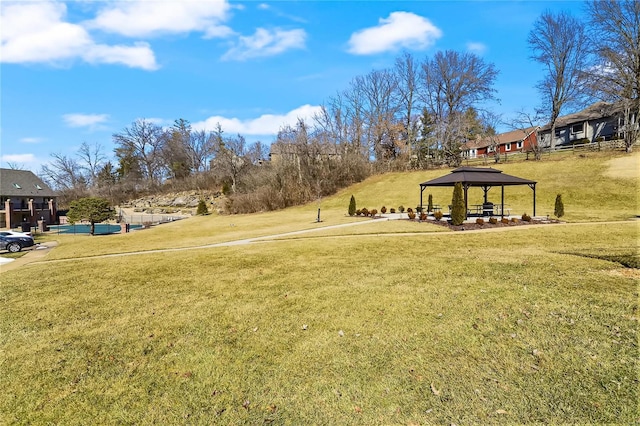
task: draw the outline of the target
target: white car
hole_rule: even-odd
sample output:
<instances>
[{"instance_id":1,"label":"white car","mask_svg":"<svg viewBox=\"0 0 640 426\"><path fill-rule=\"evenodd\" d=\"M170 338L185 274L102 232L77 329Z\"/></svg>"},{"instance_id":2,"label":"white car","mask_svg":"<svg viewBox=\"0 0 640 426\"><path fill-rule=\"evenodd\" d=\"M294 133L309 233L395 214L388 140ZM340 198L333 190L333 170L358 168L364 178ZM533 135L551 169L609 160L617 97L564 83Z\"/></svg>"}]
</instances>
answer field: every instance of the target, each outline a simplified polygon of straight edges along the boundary
<instances>
[{"instance_id":1,"label":"white car","mask_svg":"<svg viewBox=\"0 0 640 426\"><path fill-rule=\"evenodd\" d=\"M0 231L0 235L4 236L23 237L32 237L31 233L25 233L8 230L2 230L4 231Z\"/></svg>"}]
</instances>

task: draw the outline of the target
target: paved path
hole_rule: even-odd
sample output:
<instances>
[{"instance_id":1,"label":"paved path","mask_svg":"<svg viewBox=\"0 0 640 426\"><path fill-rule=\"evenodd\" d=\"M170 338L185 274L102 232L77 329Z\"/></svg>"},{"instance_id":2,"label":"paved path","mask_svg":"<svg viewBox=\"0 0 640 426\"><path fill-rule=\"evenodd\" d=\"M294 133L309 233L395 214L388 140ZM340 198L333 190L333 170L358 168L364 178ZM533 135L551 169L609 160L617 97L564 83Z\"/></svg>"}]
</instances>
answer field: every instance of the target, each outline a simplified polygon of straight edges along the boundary
<instances>
[{"instance_id":1,"label":"paved path","mask_svg":"<svg viewBox=\"0 0 640 426\"><path fill-rule=\"evenodd\" d=\"M386 221L384 218L373 221L365 221L334 225L330 225L323 227L244 239L205 245L177 248L157 249L142 251L110 254L63 259L49 260L44 259L50 250L56 246L57 242L50 242L43 244L36 250L31 250L23 256L9 263L0 263L0 273L17 268L30 263L34 264L68 262L82 260L108 258L183 251L235 246L259 243L286 241L291 238L315 232ZM504 232L537 228L545 225L521 225L517 226L503 227L462 231L427 232L401 233L379 233L332 236L315 236L310 238L340 238L394 236L436 236L499 232ZM574 226L597 225L632 223L639 223L637 220L598 222L583 222L553 224L549 226ZM387 217L386 220L394 220L398 217Z\"/></svg>"}]
</instances>

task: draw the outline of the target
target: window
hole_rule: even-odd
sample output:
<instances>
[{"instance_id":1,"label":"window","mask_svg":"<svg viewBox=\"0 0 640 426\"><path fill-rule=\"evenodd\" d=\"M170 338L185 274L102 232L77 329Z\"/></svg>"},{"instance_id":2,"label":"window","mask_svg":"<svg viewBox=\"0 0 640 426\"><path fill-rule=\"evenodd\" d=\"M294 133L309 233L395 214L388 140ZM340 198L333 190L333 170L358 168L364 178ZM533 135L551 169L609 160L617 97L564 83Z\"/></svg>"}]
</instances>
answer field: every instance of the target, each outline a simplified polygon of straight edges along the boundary
<instances>
[{"instance_id":1,"label":"window","mask_svg":"<svg viewBox=\"0 0 640 426\"><path fill-rule=\"evenodd\" d=\"M557 129L556 128L555 134L556 138L559 137L560 137L561 133L561 130Z\"/></svg>"},{"instance_id":2,"label":"window","mask_svg":"<svg viewBox=\"0 0 640 426\"><path fill-rule=\"evenodd\" d=\"M512 145L511 143L507 143L506 145L505 143L505 151L511 151L511 147L512 149L511 145Z\"/></svg>"},{"instance_id":3,"label":"window","mask_svg":"<svg viewBox=\"0 0 640 426\"><path fill-rule=\"evenodd\" d=\"M582 123L572 125L571 129L572 133L582 133L584 130L584 122Z\"/></svg>"},{"instance_id":4,"label":"window","mask_svg":"<svg viewBox=\"0 0 640 426\"><path fill-rule=\"evenodd\" d=\"M488 146L488 151L489 153L494 152L494 148L495 147L491 146L489 148Z\"/></svg>"},{"instance_id":5,"label":"window","mask_svg":"<svg viewBox=\"0 0 640 426\"><path fill-rule=\"evenodd\" d=\"M13 183L13 186L17 189L22 189L20 185L16 183Z\"/></svg>"},{"instance_id":6,"label":"window","mask_svg":"<svg viewBox=\"0 0 640 426\"><path fill-rule=\"evenodd\" d=\"M34 184L34 187L38 190L42 190L43 188L38 184Z\"/></svg>"},{"instance_id":7,"label":"window","mask_svg":"<svg viewBox=\"0 0 640 426\"><path fill-rule=\"evenodd\" d=\"M518 143L517 141L516 148L517 149L522 149L523 147L523 141L519 141Z\"/></svg>"}]
</instances>

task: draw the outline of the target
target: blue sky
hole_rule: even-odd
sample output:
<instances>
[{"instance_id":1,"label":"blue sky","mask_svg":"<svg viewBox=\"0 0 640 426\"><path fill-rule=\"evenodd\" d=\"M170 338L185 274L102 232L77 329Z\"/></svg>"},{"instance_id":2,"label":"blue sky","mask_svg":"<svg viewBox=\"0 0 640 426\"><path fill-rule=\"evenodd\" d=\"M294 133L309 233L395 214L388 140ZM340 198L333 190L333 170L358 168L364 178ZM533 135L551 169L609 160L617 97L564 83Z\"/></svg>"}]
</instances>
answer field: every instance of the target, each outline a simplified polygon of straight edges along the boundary
<instances>
[{"instance_id":1,"label":"blue sky","mask_svg":"<svg viewBox=\"0 0 640 426\"><path fill-rule=\"evenodd\" d=\"M420 61L440 50L473 51L501 71L495 85L500 102L491 108L508 120L517 110L530 110L538 103L535 85L543 70L531 60L526 40L536 18L545 10L570 12L581 17L583 2L573 1L253 1L236 2L216 1L1 1L0 6L1 44L0 57L0 163L38 171L54 152L73 157L81 143L100 144L111 157L113 150L112 136L142 117L167 127L180 117L190 121L194 128L212 130L219 121L226 134L240 133L250 141L272 142L279 127L312 115L323 102L344 88L357 76L393 65L394 59L405 49Z\"/></svg>"}]
</instances>

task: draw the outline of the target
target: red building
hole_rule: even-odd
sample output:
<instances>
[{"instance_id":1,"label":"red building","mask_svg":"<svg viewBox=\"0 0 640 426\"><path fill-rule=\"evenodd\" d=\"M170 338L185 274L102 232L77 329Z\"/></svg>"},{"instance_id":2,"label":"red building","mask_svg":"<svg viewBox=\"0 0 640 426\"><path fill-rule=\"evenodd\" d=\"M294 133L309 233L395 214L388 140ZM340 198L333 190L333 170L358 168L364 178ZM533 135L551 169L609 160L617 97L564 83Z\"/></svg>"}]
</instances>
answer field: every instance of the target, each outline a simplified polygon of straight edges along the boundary
<instances>
[{"instance_id":1,"label":"red building","mask_svg":"<svg viewBox=\"0 0 640 426\"><path fill-rule=\"evenodd\" d=\"M511 131L493 136L470 141L462 145L461 149L463 158L481 158L498 154L504 154L520 152L526 152L537 145L536 130L535 126L530 128Z\"/></svg>"}]
</instances>

